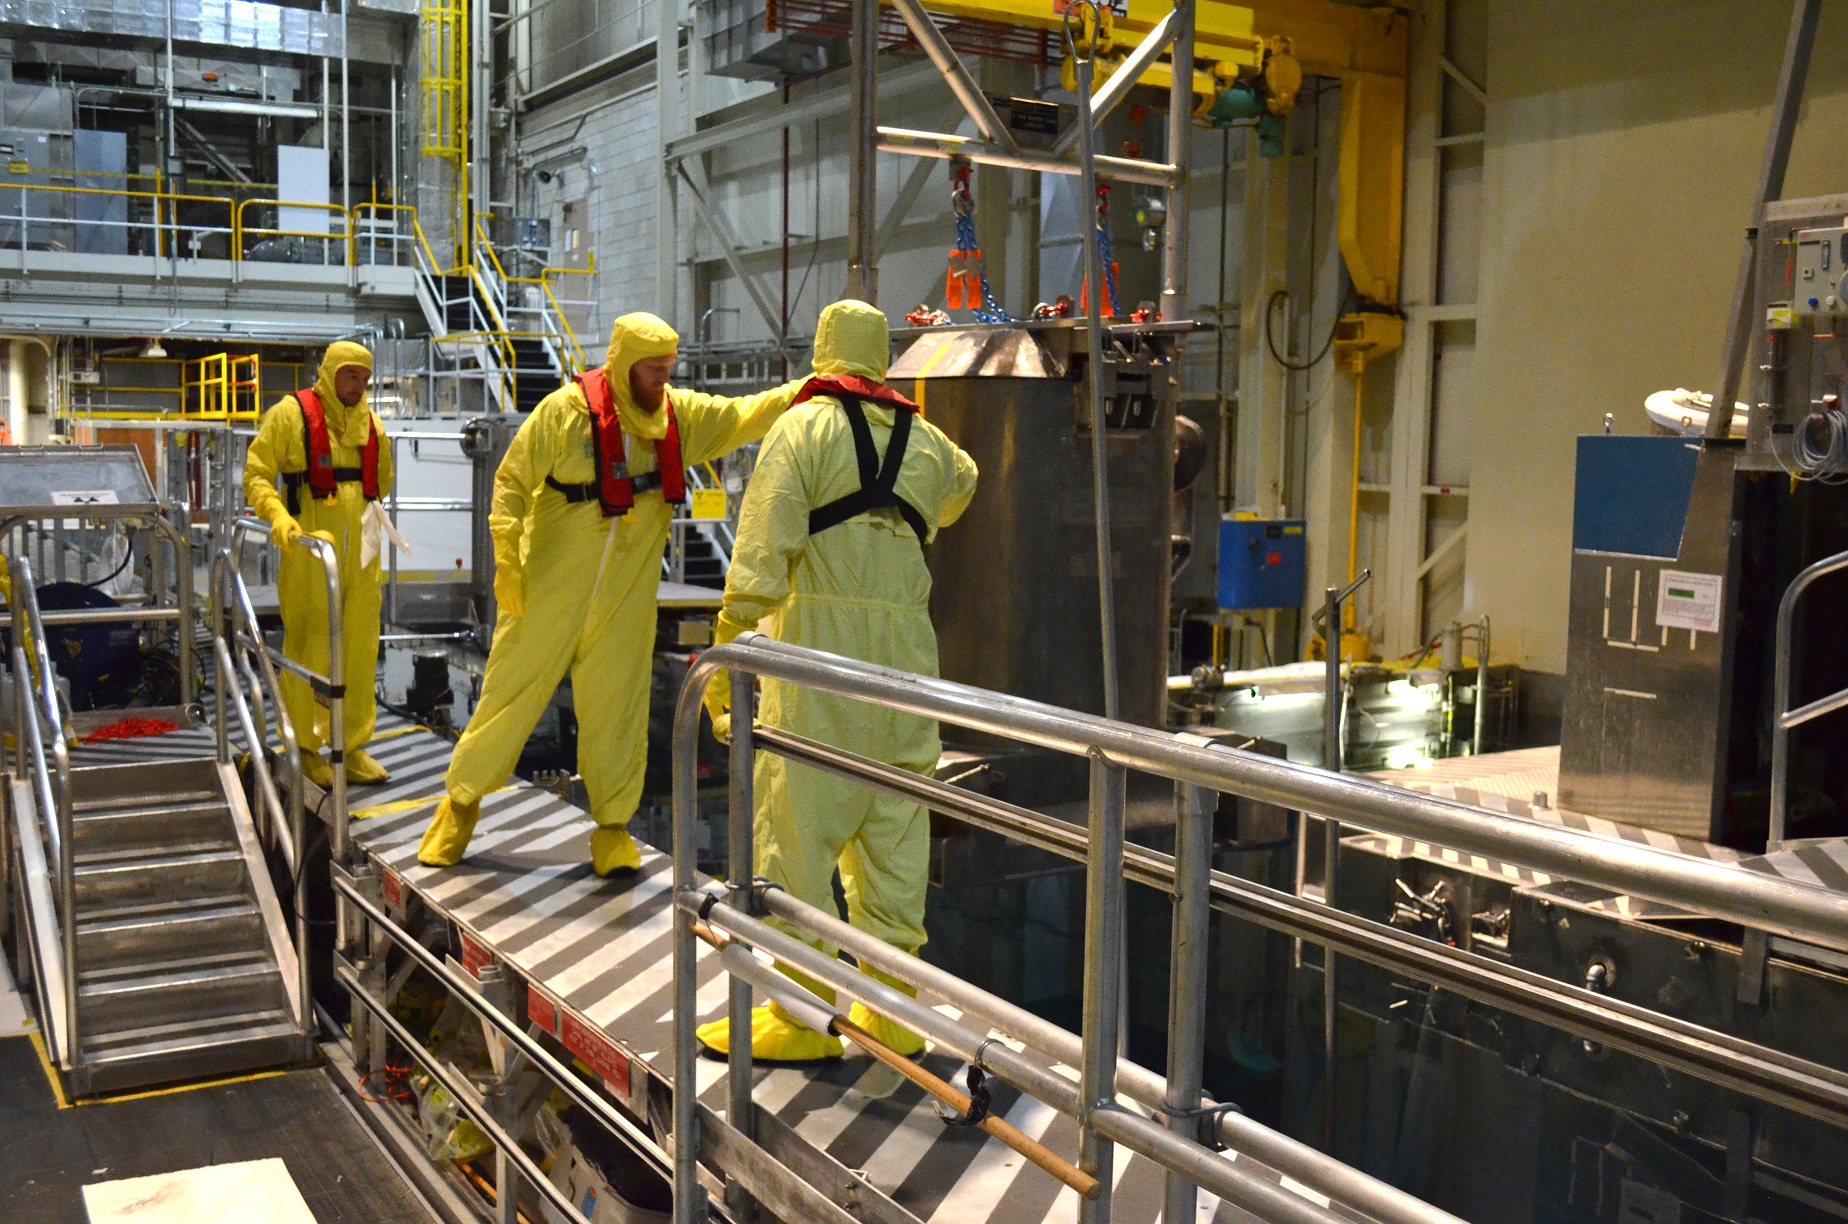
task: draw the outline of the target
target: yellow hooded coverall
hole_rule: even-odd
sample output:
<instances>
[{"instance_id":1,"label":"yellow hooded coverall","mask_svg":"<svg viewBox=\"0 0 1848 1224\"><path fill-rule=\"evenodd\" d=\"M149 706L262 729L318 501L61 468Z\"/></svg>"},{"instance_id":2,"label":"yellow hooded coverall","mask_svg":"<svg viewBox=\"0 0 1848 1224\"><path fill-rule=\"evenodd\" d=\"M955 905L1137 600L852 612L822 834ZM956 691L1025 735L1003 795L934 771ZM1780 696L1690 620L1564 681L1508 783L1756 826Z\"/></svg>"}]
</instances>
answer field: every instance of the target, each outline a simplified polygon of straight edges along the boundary
<instances>
[{"instance_id":1,"label":"yellow hooded coverall","mask_svg":"<svg viewBox=\"0 0 1848 1224\"><path fill-rule=\"evenodd\" d=\"M389 774L363 750L373 734L376 716L374 688L379 646L381 591L379 558L361 567L362 518L368 508L360 480L342 481L334 498L318 501L305 483L297 489L297 513L290 515L282 476L307 471L307 451L301 407L295 395L286 395L265 414L247 453L243 490L254 512L272 525L272 538L281 548L279 590L286 656L320 675L328 672L328 651L325 570L317 554L292 542L304 532L334 543L339 563L344 674L345 752L349 779L361 784L386 780ZM369 426L379 432L378 478L381 498L390 492L394 478L383 426L362 395L358 404L346 405L335 392L335 373L344 366L373 369L373 355L360 344L339 340L327 348L314 384L325 415L334 466L357 469ZM285 672L281 692L301 748L304 774L324 787L331 783L330 768L317 751L329 741L328 714L303 680Z\"/></svg>"},{"instance_id":2,"label":"yellow hooded coverall","mask_svg":"<svg viewBox=\"0 0 1848 1224\"><path fill-rule=\"evenodd\" d=\"M672 511L658 488L636 494L633 509L611 520L594 499L573 504L545 481L582 485L595 479L591 417L581 389L573 382L548 395L522 425L497 470L490 528L494 542L499 613L479 702L454 751L445 781L447 794L419 846L420 863L451 866L463 857L484 797L504 785L539 717L569 668L579 729L579 764L598 827L591 836L591 861L599 874L640 865L639 851L625 828L639 801L644 780L657 592ZM678 423L683 463L696 466L759 439L792 403L799 381L755 395L733 399L667 387ZM638 360L675 355L678 333L651 313L631 313L615 320L605 370L625 435L626 460L633 475L656 471L655 440L666 434L666 413L642 411L631 392L630 370Z\"/></svg>"},{"instance_id":3,"label":"yellow hooded coverall","mask_svg":"<svg viewBox=\"0 0 1848 1224\"><path fill-rule=\"evenodd\" d=\"M724 643L769 617L768 633L779 640L929 676L938 675L937 643L929 612L931 581L921 542L895 507L868 511L810 537L809 513L862 487L847 414L837 399L819 395L791 409L766 440L744 500L716 638ZM756 870L800 900L833 913L832 874L839 867L851 924L909 952L923 945L930 828L926 808L761 752L754 769ZM761 722L928 776L942 754L936 722L765 678L759 715ZM969 505L977 485L977 465L939 429L915 418L894 490L936 528L953 524ZM878 308L851 299L827 306L817 325L814 373L883 380L889 357L888 322ZM772 1003L753 1012L752 1047L757 1059L793 1061L840 1055L840 1039L803 1029ZM905 1054L922 1050L920 1038L855 1004L850 1018ZM897 409L862 400L876 450L884 457ZM701 1042L722 1053L729 1041L726 1021L702 1027ZM718 726L729 699L727 672L707 695Z\"/></svg>"}]
</instances>

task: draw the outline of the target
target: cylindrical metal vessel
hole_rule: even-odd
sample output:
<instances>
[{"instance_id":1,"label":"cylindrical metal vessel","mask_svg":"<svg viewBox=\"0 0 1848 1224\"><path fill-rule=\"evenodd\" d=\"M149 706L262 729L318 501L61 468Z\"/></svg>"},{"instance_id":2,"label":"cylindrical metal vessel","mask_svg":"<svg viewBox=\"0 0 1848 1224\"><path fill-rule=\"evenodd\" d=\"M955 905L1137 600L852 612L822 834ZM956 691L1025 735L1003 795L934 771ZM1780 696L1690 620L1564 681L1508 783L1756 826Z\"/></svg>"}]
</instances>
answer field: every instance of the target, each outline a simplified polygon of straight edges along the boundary
<instances>
[{"instance_id":1,"label":"cylindrical metal vessel","mask_svg":"<svg viewBox=\"0 0 1848 1224\"><path fill-rule=\"evenodd\" d=\"M934 329L919 337L890 368L888 382L917 400L927 417L973 457L981 470L978 492L963 520L940 534L929 555L943 677L1090 713L1104 712L1095 530L1082 326L1050 326L1005 325ZM1122 718L1142 725L1161 726L1165 700L1174 436L1169 330L1113 330L1106 342L1110 511Z\"/></svg>"}]
</instances>

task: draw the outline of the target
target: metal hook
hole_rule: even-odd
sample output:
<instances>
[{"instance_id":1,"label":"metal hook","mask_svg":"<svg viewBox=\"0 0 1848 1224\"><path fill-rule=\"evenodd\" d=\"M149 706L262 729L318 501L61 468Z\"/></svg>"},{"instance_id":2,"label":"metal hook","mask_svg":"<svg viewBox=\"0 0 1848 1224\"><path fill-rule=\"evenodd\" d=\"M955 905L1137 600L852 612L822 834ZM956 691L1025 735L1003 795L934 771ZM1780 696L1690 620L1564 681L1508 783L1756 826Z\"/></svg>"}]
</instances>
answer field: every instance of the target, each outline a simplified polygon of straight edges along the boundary
<instances>
[{"instance_id":1,"label":"metal hook","mask_svg":"<svg viewBox=\"0 0 1848 1224\"><path fill-rule=\"evenodd\" d=\"M1091 0L1070 0L1063 15L1063 28L1069 52L1075 64L1088 64L1092 61L1095 35L1086 44L1086 52L1081 55L1078 50L1079 39L1073 32L1073 19L1080 9L1089 9L1093 32L1101 28L1101 14L1098 4ZM1081 34L1084 28L1081 20L1077 27Z\"/></svg>"}]
</instances>

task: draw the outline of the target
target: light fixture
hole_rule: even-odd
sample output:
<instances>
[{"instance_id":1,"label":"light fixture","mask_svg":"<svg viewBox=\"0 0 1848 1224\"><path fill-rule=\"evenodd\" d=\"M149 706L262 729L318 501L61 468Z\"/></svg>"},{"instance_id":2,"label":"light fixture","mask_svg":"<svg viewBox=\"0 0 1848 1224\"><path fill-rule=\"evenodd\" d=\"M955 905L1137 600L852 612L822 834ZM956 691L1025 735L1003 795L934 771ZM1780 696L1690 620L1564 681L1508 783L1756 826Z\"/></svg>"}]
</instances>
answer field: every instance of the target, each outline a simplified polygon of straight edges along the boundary
<instances>
[{"instance_id":1,"label":"light fixture","mask_svg":"<svg viewBox=\"0 0 1848 1224\"><path fill-rule=\"evenodd\" d=\"M162 359L168 356L167 352L161 343L159 337L150 337L140 355L143 359Z\"/></svg>"}]
</instances>

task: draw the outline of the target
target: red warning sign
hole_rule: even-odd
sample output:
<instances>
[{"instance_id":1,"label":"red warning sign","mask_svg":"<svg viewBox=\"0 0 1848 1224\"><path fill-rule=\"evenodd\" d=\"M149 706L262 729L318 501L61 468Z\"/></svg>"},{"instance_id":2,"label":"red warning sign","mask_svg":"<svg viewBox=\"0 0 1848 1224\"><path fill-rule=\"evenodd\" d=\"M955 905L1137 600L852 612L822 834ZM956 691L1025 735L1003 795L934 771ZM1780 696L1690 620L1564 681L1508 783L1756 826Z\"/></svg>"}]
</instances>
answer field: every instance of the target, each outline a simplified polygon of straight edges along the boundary
<instances>
[{"instance_id":1,"label":"red warning sign","mask_svg":"<svg viewBox=\"0 0 1848 1224\"><path fill-rule=\"evenodd\" d=\"M620 1097L626 1098L630 1090L630 1068L628 1059L612 1042L569 1011L563 1011L561 1017L562 1026L559 1036L566 1049L580 1058Z\"/></svg>"}]
</instances>

